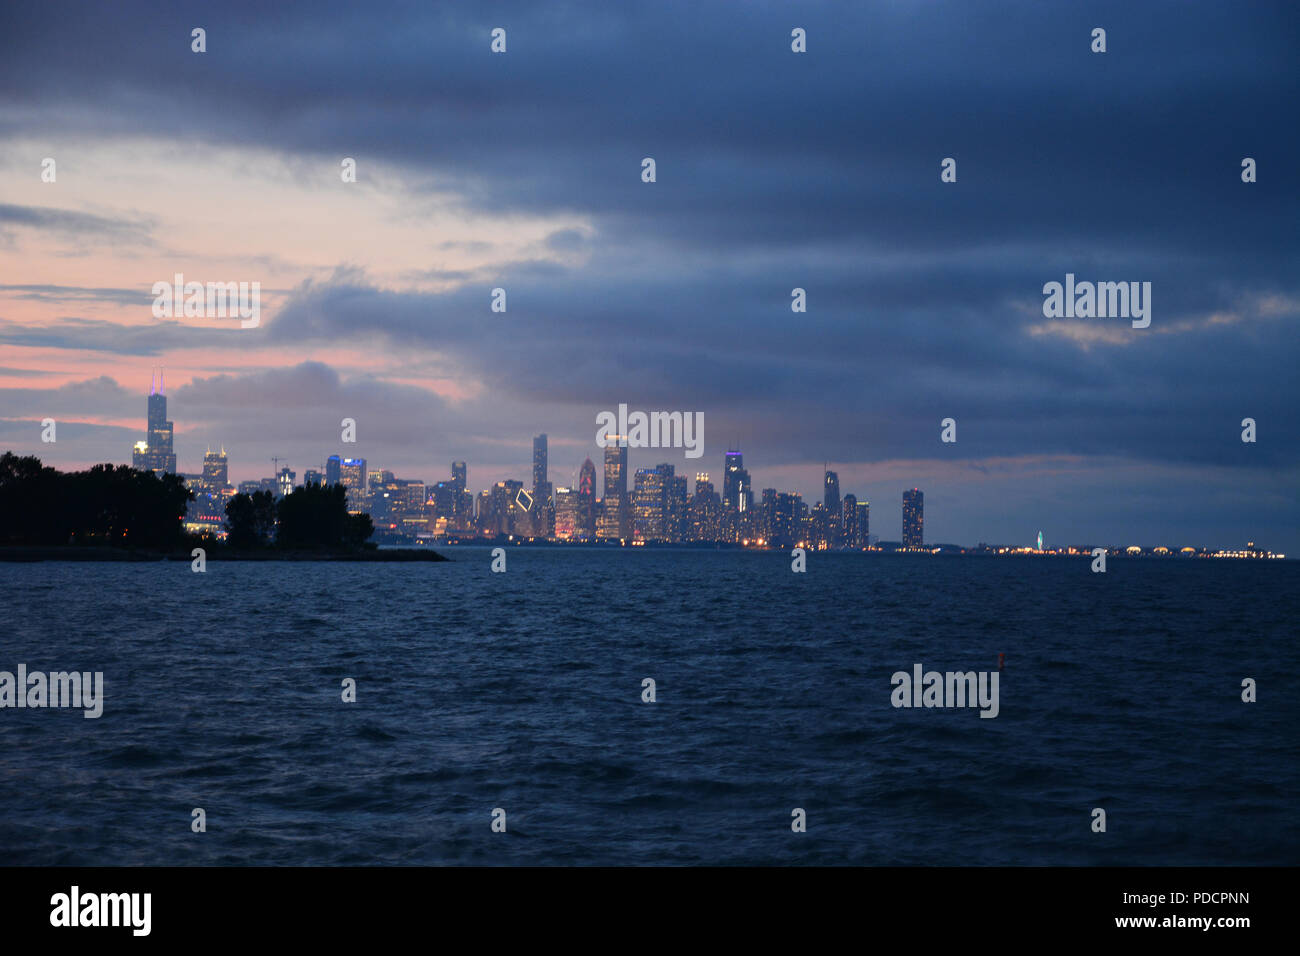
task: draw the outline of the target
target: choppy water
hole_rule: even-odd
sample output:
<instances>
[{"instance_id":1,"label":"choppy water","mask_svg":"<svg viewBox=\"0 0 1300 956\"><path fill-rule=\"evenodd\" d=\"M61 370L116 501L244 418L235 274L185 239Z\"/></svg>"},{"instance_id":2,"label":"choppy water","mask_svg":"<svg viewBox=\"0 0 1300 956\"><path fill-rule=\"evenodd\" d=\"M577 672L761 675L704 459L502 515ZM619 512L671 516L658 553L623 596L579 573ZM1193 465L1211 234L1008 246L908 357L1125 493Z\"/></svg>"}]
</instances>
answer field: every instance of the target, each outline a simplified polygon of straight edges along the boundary
<instances>
[{"instance_id":1,"label":"choppy water","mask_svg":"<svg viewBox=\"0 0 1300 956\"><path fill-rule=\"evenodd\" d=\"M391 565L210 563L204 576L182 564L0 564L0 670L103 670L105 715L89 721L78 711L0 709L0 855L7 864L1295 864L1300 846L1299 564L1113 560L1103 576L1082 560L813 555L803 576L781 554L511 550L507 574L490 574L487 549L451 549L452 564ZM1004 652L999 718L980 719L976 710L894 709L889 676L918 662L938 670L993 670ZM1242 677L1258 680L1259 703L1240 702ZM191 808L207 810L207 833L190 832ZM1091 833L1091 808L1107 810L1107 833ZM791 833L791 809L807 810L808 832ZM658 702L641 703L642 678L656 679ZM342 703L340 682L357 679L358 702ZM490 832L494 807L507 810L507 833Z\"/></svg>"}]
</instances>

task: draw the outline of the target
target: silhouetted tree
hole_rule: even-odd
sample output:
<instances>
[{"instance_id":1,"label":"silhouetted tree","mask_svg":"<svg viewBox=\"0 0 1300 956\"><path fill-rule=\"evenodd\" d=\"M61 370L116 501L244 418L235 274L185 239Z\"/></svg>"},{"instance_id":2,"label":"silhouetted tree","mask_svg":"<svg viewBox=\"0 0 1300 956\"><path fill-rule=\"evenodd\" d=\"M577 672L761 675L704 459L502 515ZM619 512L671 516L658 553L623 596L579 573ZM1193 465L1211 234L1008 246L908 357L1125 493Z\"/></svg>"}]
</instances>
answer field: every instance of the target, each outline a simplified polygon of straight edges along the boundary
<instances>
[{"instance_id":1,"label":"silhouetted tree","mask_svg":"<svg viewBox=\"0 0 1300 956\"><path fill-rule=\"evenodd\" d=\"M0 456L0 544L47 546L75 543L163 549L177 548L186 541L182 528L188 503L194 497L177 474L158 475L124 465L101 464L83 472L61 473L32 456L22 457L7 452ZM348 515L345 487L312 484L294 491L278 503L269 491L235 495L226 505L227 544L234 549L251 549L275 543L284 548L361 549L374 530L370 515ZM213 541L194 537L193 543L211 547Z\"/></svg>"},{"instance_id":2,"label":"silhouetted tree","mask_svg":"<svg viewBox=\"0 0 1300 956\"><path fill-rule=\"evenodd\" d=\"M41 545L76 543L171 549L183 540L182 524L188 502L193 496L179 476L168 474L160 476L123 465L100 464L84 472L62 473L42 465L35 457L21 458L8 453L0 458L0 539L7 543Z\"/></svg>"},{"instance_id":3,"label":"silhouetted tree","mask_svg":"<svg viewBox=\"0 0 1300 956\"><path fill-rule=\"evenodd\" d=\"M345 527L347 523L346 488L339 484L328 486L312 483L296 489L279 502L277 542L283 547L302 548L337 548L343 544Z\"/></svg>"},{"instance_id":4,"label":"silhouetted tree","mask_svg":"<svg viewBox=\"0 0 1300 956\"><path fill-rule=\"evenodd\" d=\"M88 470L63 476L65 506L73 513L73 536L78 543L104 543L137 547L173 548L181 540L183 522L188 502L193 496L179 476L172 474L159 475L124 465L100 464Z\"/></svg>"},{"instance_id":5,"label":"silhouetted tree","mask_svg":"<svg viewBox=\"0 0 1300 956\"><path fill-rule=\"evenodd\" d=\"M67 543L70 530L67 515L57 510L59 474L55 469L43 466L35 456L20 457L6 451L0 459L0 542L12 544L45 545Z\"/></svg>"},{"instance_id":6,"label":"silhouetted tree","mask_svg":"<svg viewBox=\"0 0 1300 956\"><path fill-rule=\"evenodd\" d=\"M356 549L363 547L374 531L373 521L370 515L365 513L353 515L348 515L344 534L343 543L345 547Z\"/></svg>"},{"instance_id":7,"label":"silhouetted tree","mask_svg":"<svg viewBox=\"0 0 1300 956\"><path fill-rule=\"evenodd\" d=\"M258 491L251 495L242 493L233 496L227 504L225 510L228 536L227 541L232 548L247 549L259 547L268 544L276 526L276 503L270 491Z\"/></svg>"},{"instance_id":8,"label":"silhouetted tree","mask_svg":"<svg viewBox=\"0 0 1300 956\"><path fill-rule=\"evenodd\" d=\"M279 515L277 542L281 547L314 549L360 548L373 532L373 523L368 515L349 515L347 509L346 489L341 483L328 486L312 483L297 489L280 500L278 510Z\"/></svg>"}]
</instances>

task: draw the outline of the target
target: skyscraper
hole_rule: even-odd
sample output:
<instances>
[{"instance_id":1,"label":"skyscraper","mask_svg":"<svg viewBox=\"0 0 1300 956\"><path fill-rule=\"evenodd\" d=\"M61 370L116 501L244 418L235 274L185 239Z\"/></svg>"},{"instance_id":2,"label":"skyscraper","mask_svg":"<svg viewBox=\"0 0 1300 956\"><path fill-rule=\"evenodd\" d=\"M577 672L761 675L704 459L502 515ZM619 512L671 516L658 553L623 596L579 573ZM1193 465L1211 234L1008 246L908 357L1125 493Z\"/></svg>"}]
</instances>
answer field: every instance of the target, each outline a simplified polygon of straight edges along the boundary
<instances>
[{"instance_id":1,"label":"skyscraper","mask_svg":"<svg viewBox=\"0 0 1300 956\"><path fill-rule=\"evenodd\" d=\"M365 510L368 495L367 474L367 464L365 459L349 459L341 460L340 471L340 481L347 489L347 508L350 513L357 514Z\"/></svg>"},{"instance_id":2,"label":"skyscraper","mask_svg":"<svg viewBox=\"0 0 1300 956\"><path fill-rule=\"evenodd\" d=\"M633 502L633 536L637 539L647 541L662 541L668 537L667 512L669 483L674 476L672 464L662 464L653 469L640 469L636 474Z\"/></svg>"},{"instance_id":3,"label":"skyscraper","mask_svg":"<svg viewBox=\"0 0 1300 956\"><path fill-rule=\"evenodd\" d=\"M858 502L856 507L858 512L857 525L857 533L859 537L859 542L855 547L865 548L870 546L869 521L869 513L870 507L869 502Z\"/></svg>"},{"instance_id":4,"label":"skyscraper","mask_svg":"<svg viewBox=\"0 0 1300 956\"><path fill-rule=\"evenodd\" d=\"M689 511L690 539L700 541L715 541L720 539L720 520L722 508L721 501L711 482L709 473L697 472L694 495L690 501Z\"/></svg>"},{"instance_id":5,"label":"skyscraper","mask_svg":"<svg viewBox=\"0 0 1300 956\"><path fill-rule=\"evenodd\" d=\"M823 520L825 525L824 536L827 545L833 547L843 542L843 518L841 512L841 500L838 476L836 472L827 469L824 474Z\"/></svg>"},{"instance_id":6,"label":"skyscraper","mask_svg":"<svg viewBox=\"0 0 1300 956\"><path fill-rule=\"evenodd\" d=\"M563 487L556 487L554 491L555 513L554 528L553 532L555 537L561 540L571 540L579 537L579 496L577 491Z\"/></svg>"},{"instance_id":7,"label":"skyscraper","mask_svg":"<svg viewBox=\"0 0 1300 956\"><path fill-rule=\"evenodd\" d=\"M325 471L325 484L332 485L341 483L341 460L339 455L332 455L327 459Z\"/></svg>"},{"instance_id":8,"label":"skyscraper","mask_svg":"<svg viewBox=\"0 0 1300 956\"><path fill-rule=\"evenodd\" d=\"M689 526L687 508L687 479L685 475L676 475L672 465L661 465L660 469L667 468L666 509L665 516L667 524L665 540L676 543L686 540L689 535Z\"/></svg>"},{"instance_id":9,"label":"skyscraper","mask_svg":"<svg viewBox=\"0 0 1300 956\"><path fill-rule=\"evenodd\" d=\"M147 403L147 439L135 443L133 450L133 467L140 470L151 470L157 474L176 473L176 457L173 447L173 423L167 420L167 405L164 380L160 373L157 387L151 375L151 389Z\"/></svg>"},{"instance_id":10,"label":"skyscraper","mask_svg":"<svg viewBox=\"0 0 1300 956\"><path fill-rule=\"evenodd\" d=\"M582 539L590 539L595 537L596 529L596 469L590 458L586 458L580 470L577 491L578 498L575 537Z\"/></svg>"},{"instance_id":11,"label":"skyscraper","mask_svg":"<svg viewBox=\"0 0 1300 956\"><path fill-rule=\"evenodd\" d=\"M522 520L526 512L519 494L523 487L523 482L511 479L496 482L490 490L490 507L486 516L480 516L480 526L489 536L512 535L521 530L516 528L516 523Z\"/></svg>"},{"instance_id":12,"label":"skyscraper","mask_svg":"<svg viewBox=\"0 0 1300 956\"><path fill-rule=\"evenodd\" d=\"M724 458L724 472L722 504L726 511L739 513L747 511L753 502L749 474L743 467L743 454L738 450L728 450Z\"/></svg>"},{"instance_id":13,"label":"skyscraper","mask_svg":"<svg viewBox=\"0 0 1300 956\"><path fill-rule=\"evenodd\" d=\"M778 547L790 547L801 542L803 538L801 526L802 506L800 495L789 493L775 493L769 522L770 543Z\"/></svg>"},{"instance_id":14,"label":"skyscraper","mask_svg":"<svg viewBox=\"0 0 1300 956\"><path fill-rule=\"evenodd\" d=\"M533 453L532 466L533 488L535 493L543 487L548 482L548 441L546 433L542 433L533 439Z\"/></svg>"},{"instance_id":15,"label":"skyscraper","mask_svg":"<svg viewBox=\"0 0 1300 956\"><path fill-rule=\"evenodd\" d=\"M533 483L532 494L533 504L529 510L533 535L537 537L547 537L552 534L554 523L554 504L552 498L552 489L548 479L548 454L547 435L543 433L533 439Z\"/></svg>"},{"instance_id":16,"label":"skyscraper","mask_svg":"<svg viewBox=\"0 0 1300 956\"><path fill-rule=\"evenodd\" d=\"M463 461L452 461L451 468L452 504L451 509L451 525L455 530L467 531L472 527L474 516L474 496L467 491L467 464Z\"/></svg>"},{"instance_id":17,"label":"skyscraper","mask_svg":"<svg viewBox=\"0 0 1300 956\"><path fill-rule=\"evenodd\" d=\"M211 493L216 494L228 486L228 459L223 447L219 452L214 453L209 448L205 453L203 461L202 484Z\"/></svg>"},{"instance_id":18,"label":"skyscraper","mask_svg":"<svg viewBox=\"0 0 1300 956\"><path fill-rule=\"evenodd\" d=\"M285 465L276 475L276 493L277 497L283 497L292 493L295 487L296 481L296 474Z\"/></svg>"},{"instance_id":19,"label":"skyscraper","mask_svg":"<svg viewBox=\"0 0 1300 956\"><path fill-rule=\"evenodd\" d=\"M841 511L841 500L838 476L834 471L826 470L824 477L824 497L823 504L828 514L838 517Z\"/></svg>"},{"instance_id":20,"label":"skyscraper","mask_svg":"<svg viewBox=\"0 0 1300 956\"><path fill-rule=\"evenodd\" d=\"M604 461L604 512L598 523L598 537L605 539L624 539L629 537L629 505L627 489L627 467L628 451L624 436L606 434L605 438Z\"/></svg>"},{"instance_id":21,"label":"skyscraper","mask_svg":"<svg viewBox=\"0 0 1300 956\"><path fill-rule=\"evenodd\" d=\"M916 489L903 492L902 531L902 543L904 547L912 547L919 548L923 546L923 520L924 498L923 493Z\"/></svg>"}]
</instances>

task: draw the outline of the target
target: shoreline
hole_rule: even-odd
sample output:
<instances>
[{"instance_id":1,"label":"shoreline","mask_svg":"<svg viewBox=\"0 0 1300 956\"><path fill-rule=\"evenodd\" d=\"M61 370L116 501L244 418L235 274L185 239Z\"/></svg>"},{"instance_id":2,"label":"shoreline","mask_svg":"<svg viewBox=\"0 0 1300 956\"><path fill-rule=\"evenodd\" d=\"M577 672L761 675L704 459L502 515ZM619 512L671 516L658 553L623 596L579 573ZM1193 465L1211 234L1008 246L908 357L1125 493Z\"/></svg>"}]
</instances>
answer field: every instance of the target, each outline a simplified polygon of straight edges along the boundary
<instances>
[{"instance_id":1,"label":"shoreline","mask_svg":"<svg viewBox=\"0 0 1300 956\"><path fill-rule=\"evenodd\" d=\"M452 560L437 552L426 549L391 548L358 551L264 550L247 551L207 550L204 560L218 562L230 561L343 562L368 563L439 562ZM95 562L156 562L163 561L190 562L194 560L190 550L156 551L109 547L67 545L43 547L25 546L0 546L0 562L31 563L50 561Z\"/></svg>"}]
</instances>

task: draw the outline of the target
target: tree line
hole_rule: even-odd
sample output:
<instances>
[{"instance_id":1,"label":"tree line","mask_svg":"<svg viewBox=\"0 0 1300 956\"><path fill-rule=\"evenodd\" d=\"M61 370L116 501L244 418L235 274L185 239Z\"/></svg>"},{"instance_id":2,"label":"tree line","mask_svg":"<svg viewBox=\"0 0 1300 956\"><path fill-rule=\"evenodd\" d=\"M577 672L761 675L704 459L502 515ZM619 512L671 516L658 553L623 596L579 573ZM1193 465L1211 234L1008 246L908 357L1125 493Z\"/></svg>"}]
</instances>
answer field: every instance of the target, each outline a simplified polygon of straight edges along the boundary
<instances>
[{"instance_id":1,"label":"tree line","mask_svg":"<svg viewBox=\"0 0 1300 956\"><path fill-rule=\"evenodd\" d=\"M342 484L326 485L312 483L295 489L277 501L270 491L236 494L225 507L228 546L239 549L251 549L274 545L283 548L315 550L360 549L373 533L373 522L368 514L348 514L345 488Z\"/></svg>"},{"instance_id":2,"label":"tree line","mask_svg":"<svg viewBox=\"0 0 1300 956\"><path fill-rule=\"evenodd\" d=\"M208 539L186 534L183 520L194 494L179 476L138 470L126 465L101 464L80 472L61 472L44 464L35 456L21 457L6 451L0 458L0 544L33 546L98 545L167 550ZM349 515L344 486L309 484L278 500L269 492L236 495L225 505L226 546L239 550L273 547L314 550L361 549L374 530L370 515Z\"/></svg>"}]
</instances>

